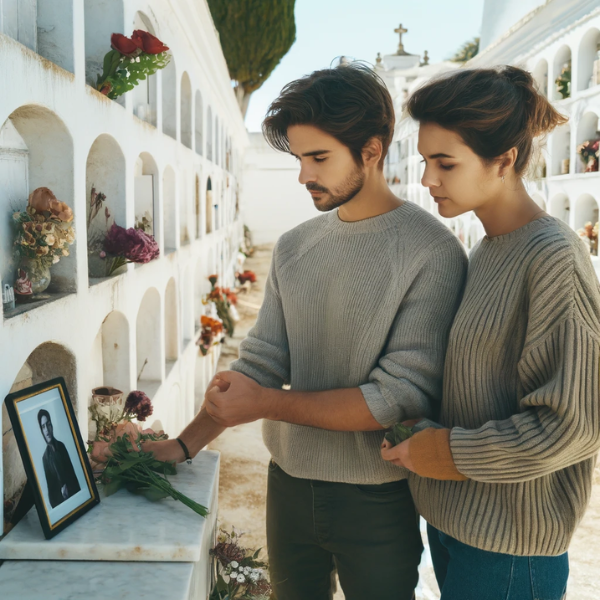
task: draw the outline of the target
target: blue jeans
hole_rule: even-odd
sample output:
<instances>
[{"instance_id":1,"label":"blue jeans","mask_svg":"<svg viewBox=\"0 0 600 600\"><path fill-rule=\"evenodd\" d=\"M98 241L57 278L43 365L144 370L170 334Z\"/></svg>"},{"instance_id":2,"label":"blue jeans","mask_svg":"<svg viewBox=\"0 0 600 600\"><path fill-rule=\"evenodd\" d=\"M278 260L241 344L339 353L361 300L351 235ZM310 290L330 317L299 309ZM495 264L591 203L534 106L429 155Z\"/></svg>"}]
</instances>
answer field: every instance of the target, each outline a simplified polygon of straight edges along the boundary
<instances>
[{"instance_id":1,"label":"blue jeans","mask_svg":"<svg viewBox=\"0 0 600 600\"><path fill-rule=\"evenodd\" d=\"M441 591L441 600L560 600L565 596L569 571L568 553L557 556L515 556L481 550L463 543L445 534L428 524L428 536L435 574Z\"/></svg>"}]
</instances>

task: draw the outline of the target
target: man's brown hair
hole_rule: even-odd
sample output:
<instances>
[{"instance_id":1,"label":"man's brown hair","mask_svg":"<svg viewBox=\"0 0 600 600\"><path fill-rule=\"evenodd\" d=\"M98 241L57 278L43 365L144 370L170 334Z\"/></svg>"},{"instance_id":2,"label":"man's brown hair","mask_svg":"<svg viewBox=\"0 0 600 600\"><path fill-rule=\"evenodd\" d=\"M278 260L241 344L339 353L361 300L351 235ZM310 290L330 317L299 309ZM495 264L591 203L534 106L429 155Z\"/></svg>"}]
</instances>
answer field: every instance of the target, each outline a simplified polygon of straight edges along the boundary
<instances>
[{"instance_id":1,"label":"man's brown hair","mask_svg":"<svg viewBox=\"0 0 600 600\"><path fill-rule=\"evenodd\" d=\"M362 149L373 136L379 138L383 148L381 159L378 165L381 170L393 136L395 120L393 103L385 83L369 66L356 62L329 69L319 70L286 85L279 96L270 106L262 126L263 133L271 147L284 152L290 152L287 130L291 125L311 125L320 129L348 147L356 163L362 165Z\"/></svg>"}]
</instances>

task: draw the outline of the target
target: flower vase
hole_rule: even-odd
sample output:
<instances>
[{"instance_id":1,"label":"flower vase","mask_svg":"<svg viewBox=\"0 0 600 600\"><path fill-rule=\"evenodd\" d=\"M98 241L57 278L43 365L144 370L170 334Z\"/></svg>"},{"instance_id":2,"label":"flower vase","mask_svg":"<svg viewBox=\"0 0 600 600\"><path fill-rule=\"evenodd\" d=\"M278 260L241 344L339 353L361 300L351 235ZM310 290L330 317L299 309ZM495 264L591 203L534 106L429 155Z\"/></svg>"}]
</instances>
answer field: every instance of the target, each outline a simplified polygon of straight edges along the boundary
<instances>
[{"instance_id":1,"label":"flower vase","mask_svg":"<svg viewBox=\"0 0 600 600\"><path fill-rule=\"evenodd\" d=\"M122 418L124 407L123 397L124 393L120 390L109 386L104 386L92 389L92 404L90 407L90 411L98 424L110 427L110 425L118 422Z\"/></svg>"},{"instance_id":2,"label":"flower vase","mask_svg":"<svg viewBox=\"0 0 600 600\"><path fill-rule=\"evenodd\" d=\"M44 259L22 257L19 265L18 274L14 287L15 293L22 301L34 297L47 289L51 281L51 277L50 270L51 262Z\"/></svg>"}]
</instances>

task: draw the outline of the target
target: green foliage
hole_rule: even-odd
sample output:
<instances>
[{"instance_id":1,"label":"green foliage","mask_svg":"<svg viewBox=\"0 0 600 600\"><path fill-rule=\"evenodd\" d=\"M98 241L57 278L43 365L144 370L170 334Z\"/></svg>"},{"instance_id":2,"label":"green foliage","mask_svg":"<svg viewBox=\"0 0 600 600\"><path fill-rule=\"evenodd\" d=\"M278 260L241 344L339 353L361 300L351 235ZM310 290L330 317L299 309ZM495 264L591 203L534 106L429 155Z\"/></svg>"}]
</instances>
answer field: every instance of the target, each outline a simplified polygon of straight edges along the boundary
<instances>
[{"instance_id":1,"label":"green foliage","mask_svg":"<svg viewBox=\"0 0 600 600\"><path fill-rule=\"evenodd\" d=\"M150 500L155 501L169 496L180 501L200 515L206 517L208 513L208 509L179 492L169 483L166 476L175 475L177 471L174 463L155 460L152 452L137 451L128 438L128 433L120 437L110 447L112 455L108 460L105 469L100 478L107 496L114 493L123 487L134 493L143 495ZM140 434L137 441L137 448L143 438Z\"/></svg>"},{"instance_id":2,"label":"green foliage","mask_svg":"<svg viewBox=\"0 0 600 600\"><path fill-rule=\"evenodd\" d=\"M465 42L461 47L451 59L454 62L465 62L471 59L479 53L480 38L476 37L471 41Z\"/></svg>"},{"instance_id":3,"label":"green foliage","mask_svg":"<svg viewBox=\"0 0 600 600\"><path fill-rule=\"evenodd\" d=\"M390 431L386 432L385 439L387 440L395 446L412 437L413 433L411 429L405 426L400 423L396 423Z\"/></svg>"},{"instance_id":4,"label":"green foliage","mask_svg":"<svg viewBox=\"0 0 600 600\"><path fill-rule=\"evenodd\" d=\"M208 0L213 19L220 36L220 40L231 78L238 85L237 94L244 113L243 101L247 105L248 96L263 84L295 42L296 30L294 15L295 0Z\"/></svg>"}]
</instances>

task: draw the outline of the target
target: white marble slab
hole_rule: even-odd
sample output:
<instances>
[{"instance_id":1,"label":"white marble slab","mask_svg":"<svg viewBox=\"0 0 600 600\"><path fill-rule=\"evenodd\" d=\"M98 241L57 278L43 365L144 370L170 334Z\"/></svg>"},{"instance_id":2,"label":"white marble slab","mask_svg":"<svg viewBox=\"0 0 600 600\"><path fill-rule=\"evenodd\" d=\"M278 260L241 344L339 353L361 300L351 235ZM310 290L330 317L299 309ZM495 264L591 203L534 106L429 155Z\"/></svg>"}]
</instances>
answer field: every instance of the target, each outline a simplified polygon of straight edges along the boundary
<instances>
[{"instance_id":1,"label":"white marble slab","mask_svg":"<svg viewBox=\"0 0 600 600\"><path fill-rule=\"evenodd\" d=\"M181 503L169 498L154 502L122 490L109 497L101 497L101 503L49 541L45 539L34 507L0 543L0 559L32 560L138 561L197 562L202 558L208 561L207 550L212 544L218 507L218 482L220 455L213 451L203 451L197 455L192 465L178 464L178 473L170 479L175 488L211 510L206 520Z\"/></svg>"},{"instance_id":2,"label":"white marble slab","mask_svg":"<svg viewBox=\"0 0 600 600\"><path fill-rule=\"evenodd\" d=\"M203 597L194 593L193 586L194 565L190 563L163 562L165 563L131 562L11 561L7 561L0 568L0 598L8 600L153 600L159 599L178 600L206 600L206 595Z\"/></svg>"}]
</instances>

